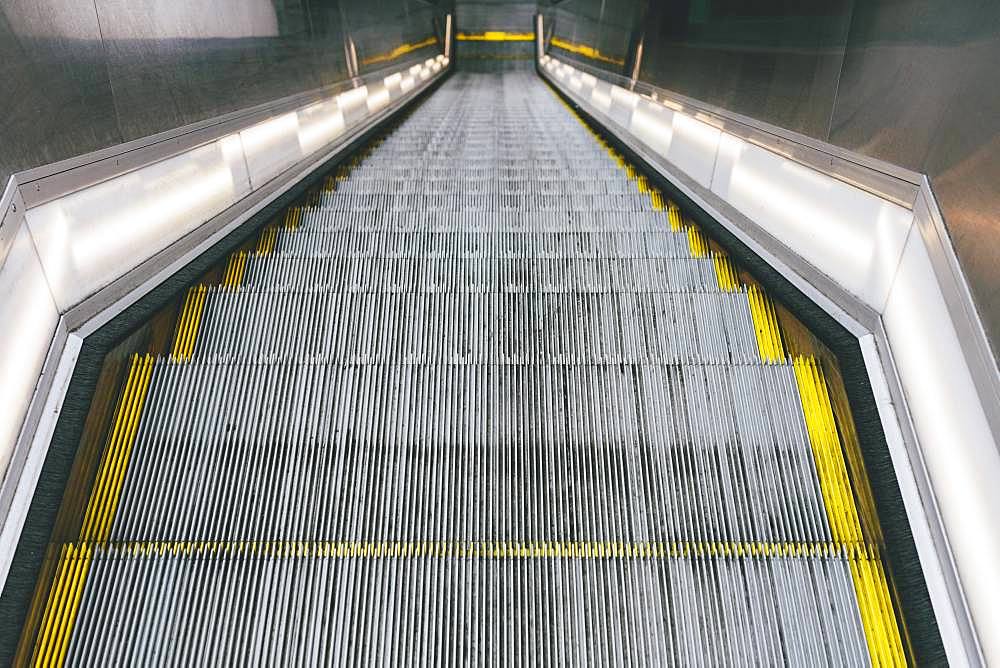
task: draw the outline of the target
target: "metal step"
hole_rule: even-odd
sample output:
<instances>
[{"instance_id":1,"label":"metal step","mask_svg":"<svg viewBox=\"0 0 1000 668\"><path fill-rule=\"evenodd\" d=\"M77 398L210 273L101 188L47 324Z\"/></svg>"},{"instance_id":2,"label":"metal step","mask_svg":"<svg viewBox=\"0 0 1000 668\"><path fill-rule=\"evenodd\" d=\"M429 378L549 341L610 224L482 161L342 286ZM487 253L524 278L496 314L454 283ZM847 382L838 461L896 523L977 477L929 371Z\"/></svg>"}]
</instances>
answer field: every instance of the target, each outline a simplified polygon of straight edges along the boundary
<instances>
[{"instance_id":1,"label":"metal step","mask_svg":"<svg viewBox=\"0 0 1000 668\"><path fill-rule=\"evenodd\" d=\"M36 656L76 664L437 664L887 665L906 660L877 546L862 526L819 365L786 355L771 303L616 156L587 132L533 73L456 74L353 166L339 170L310 207L290 211L283 226L264 231L255 250L233 254L222 284L190 291L170 356L136 358L83 520L80 541L65 545L35 649Z\"/></svg>"}]
</instances>

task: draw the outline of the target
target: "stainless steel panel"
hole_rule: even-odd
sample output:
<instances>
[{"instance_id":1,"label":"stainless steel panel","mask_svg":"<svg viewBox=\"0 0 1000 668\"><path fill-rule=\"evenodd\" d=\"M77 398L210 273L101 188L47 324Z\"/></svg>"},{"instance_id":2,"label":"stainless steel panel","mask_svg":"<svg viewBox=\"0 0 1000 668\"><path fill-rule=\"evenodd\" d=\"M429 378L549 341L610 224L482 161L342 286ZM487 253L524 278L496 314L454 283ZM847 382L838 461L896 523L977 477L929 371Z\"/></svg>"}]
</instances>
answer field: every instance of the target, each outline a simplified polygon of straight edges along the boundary
<instances>
[{"instance_id":1,"label":"stainless steel panel","mask_svg":"<svg viewBox=\"0 0 1000 668\"><path fill-rule=\"evenodd\" d=\"M546 24L552 29L553 53L563 59L581 61L619 75L625 72L630 49L641 31L639 21L643 15L638 2L627 0L564 0L553 6L543 8ZM594 51L584 55L561 47L560 43L586 47Z\"/></svg>"},{"instance_id":2,"label":"stainless steel panel","mask_svg":"<svg viewBox=\"0 0 1000 668\"><path fill-rule=\"evenodd\" d=\"M25 168L63 159L122 141L111 96L111 87L97 19L93 5L72 0L0 0L0 76L3 92L0 96L0 187L7 182L10 174Z\"/></svg>"},{"instance_id":3,"label":"stainless steel panel","mask_svg":"<svg viewBox=\"0 0 1000 668\"><path fill-rule=\"evenodd\" d=\"M522 2L495 0L457 0L455 8L457 29L459 32L476 34L488 31L501 31L525 33L533 32L533 17L537 9L536 2Z\"/></svg>"},{"instance_id":4,"label":"stainless steel panel","mask_svg":"<svg viewBox=\"0 0 1000 668\"><path fill-rule=\"evenodd\" d=\"M332 17L324 15L322 36L315 36L311 27L311 16L307 7L280 0L227 0L209 3L193 0L164 3L159 0L97 0L117 113L124 138L128 140L319 87L330 82L346 78L342 37L332 25Z\"/></svg>"},{"instance_id":5,"label":"stainless steel panel","mask_svg":"<svg viewBox=\"0 0 1000 668\"><path fill-rule=\"evenodd\" d=\"M358 61L359 73L364 74L388 67L395 63L420 57L430 58L444 51L443 36L444 12L433 4L419 0L341 0L345 28L354 44Z\"/></svg>"},{"instance_id":6,"label":"stainless steel panel","mask_svg":"<svg viewBox=\"0 0 1000 668\"><path fill-rule=\"evenodd\" d=\"M951 3L930 3L920 0L857 4L834 113L830 139L833 143L928 174L995 353L1000 341L1000 244L997 240L1000 211L1000 90L996 84L1000 50L1000 3L967 0Z\"/></svg>"},{"instance_id":7,"label":"stainless steel panel","mask_svg":"<svg viewBox=\"0 0 1000 668\"><path fill-rule=\"evenodd\" d=\"M836 0L829 2L777 3L766 0L706 3L691 1L652 3L644 21L645 38L640 79L718 106L821 139L827 134L851 18L853 0Z\"/></svg>"},{"instance_id":8,"label":"stainless steel panel","mask_svg":"<svg viewBox=\"0 0 1000 668\"><path fill-rule=\"evenodd\" d=\"M379 70L401 60L437 55L441 49L437 43L395 53L399 46L435 39L435 19L442 17L447 8L419 0L383 0L376 2L322 0L306 3L295 0L222 0L215 2L144 0L96 0L92 3L63 0L16 1L0 0L0 71L4 92L0 99L0 179L4 184L11 174L325 86L348 79L344 44L345 22L350 21L360 56L394 55L362 66L361 72Z\"/></svg>"}]
</instances>

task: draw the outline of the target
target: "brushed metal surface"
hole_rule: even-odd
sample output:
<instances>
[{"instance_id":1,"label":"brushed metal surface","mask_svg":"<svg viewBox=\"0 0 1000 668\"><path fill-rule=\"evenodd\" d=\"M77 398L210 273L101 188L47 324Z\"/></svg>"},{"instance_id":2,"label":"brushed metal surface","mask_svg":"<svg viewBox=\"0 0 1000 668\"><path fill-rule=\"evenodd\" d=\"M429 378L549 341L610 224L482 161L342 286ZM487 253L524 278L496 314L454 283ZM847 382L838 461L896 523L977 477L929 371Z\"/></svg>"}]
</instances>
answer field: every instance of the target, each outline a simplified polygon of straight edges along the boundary
<instances>
[{"instance_id":1,"label":"brushed metal surface","mask_svg":"<svg viewBox=\"0 0 1000 668\"><path fill-rule=\"evenodd\" d=\"M458 32L475 34L490 31L529 32L533 31L533 16L537 9L537 3L520 1L484 0L457 0L455 4L457 26Z\"/></svg>"},{"instance_id":2,"label":"brushed metal surface","mask_svg":"<svg viewBox=\"0 0 1000 668\"><path fill-rule=\"evenodd\" d=\"M421 0L403 0L372 2L368 0L341 0L345 29L353 41L358 61L358 72L362 75L402 60L421 56L428 58L443 52L445 46L438 36L443 34L444 12L437 7Z\"/></svg>"},{"instance_id":3,"label":"brushed metal surface","mask_svg":"<svg viewBox=\"0 0 1000 668\"><path fill-rule=\"evenodd\" d=\"M305 6L293 7L289 3L267 0L222 0L210 3L186 0L165 3L158 0L96 0L114 95L115 106L124 139L129 140L303 91L346 77L341 35L329 40L314 37L309 11Z\"/></svg>"},{"instance_id":4,"label":"brushed metal surface","mask_svg":"<svg viewBox=\"0 0 1000 668\"><path fill-rule=\"evenodd\" d=\"M540 3L545 20L551 30L553 53L563 60L586 63L612 73L621 74L627 71L626 61L630 45L642 30L641 21L644 15L638 2L627 0L563 0L557 4L546 1ZM558 45L567 44L588 47L595 51L589 55L581 55Z\"/></svg>"},{"instance_id":5,"label":"brushed metal surface","mask_svg":"<svg viewBox=\"0 0 1000 668\"><path fill-rule=\"evenodd\" d=\"M34 1L0 0L0 79L3 89L0 99L0 183L5 184L12 173L28 167L55 161L122 141L111 93L111 88L97 17L93 4L74 0L40 0Z\"/></svg>"},{"instance_id":6,"label":"brushed metal surface","mask_svg":"<svg viewBox=\"0 0 1000 668\"><path fill-rule=\"evenodd\" d=\"M418 0L385 0L374 3L363 0L222 0L215 2L144 0L0 0L0 71L4 93L0 98L0 183L5 183L11 174L71 158L348 80L345 41L349 25L361 56L394 55L362 66L364 74L421 56L428 59L441 51L438 43L397 53L398 47L435 38L435 20L442 25L447 6Z\"/></svg>"},{"instance_id":7,"label":"brushed metal surface","mask_svg":"<svg viewBox=\"0 0 1000 668\"><path fill-rule=\"evenodd\" d=\"M699 2L651 3L645 19L646 33L640 79L726 109L822 139L827 135L850 25L853 0L835 0L823 3L778 3L756 0L744 3L719 3L708 12Z\"/></svg>"},{"instance_id":8,"label":"brushed metal surface","mask_svg":"<svg viewBox=\"0 0 1000 668\"><path fill-rule=\"evenodd\" d=\"M1000 347L1000 130L1000 87L996 86L1000 49L1000 3L963 0L951 3L935 3L924 0L898 2L857 3L833 115L830 142L927 174L945 218L947 228L996 355Z\"/></svg>"}]
</instances>

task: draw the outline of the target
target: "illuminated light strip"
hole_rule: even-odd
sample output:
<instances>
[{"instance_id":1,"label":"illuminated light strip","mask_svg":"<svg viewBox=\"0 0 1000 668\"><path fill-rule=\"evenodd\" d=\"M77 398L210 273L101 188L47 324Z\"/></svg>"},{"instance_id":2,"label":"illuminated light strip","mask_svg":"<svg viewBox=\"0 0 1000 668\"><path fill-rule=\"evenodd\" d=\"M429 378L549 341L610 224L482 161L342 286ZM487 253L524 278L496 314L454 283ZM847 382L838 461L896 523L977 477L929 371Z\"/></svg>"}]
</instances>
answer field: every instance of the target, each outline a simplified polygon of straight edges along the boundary
<instances>
[{"instance_id":1,"label":"illuminated light strip","mask_svg":"<svg viewBox=\"0 0 1000 668\"><path fill-rule=\"evenodd\" d=\"M423 48L437 44L437 38L432 36L422 41L415 43L405 43L395 47L392 51L367 58L361 61L363 65L368 65L383 62L390 61L417 50Z\"/></svg>"},{"instance_id":2,"label":"illuminated light strip","mask_svg":"<svg viewBox=\"0 0 1000 668\"><path fill-rule=\"evenodd\" d=\"M590 46L569 42L556 37L552 37L551 44L566 51L592 59L618 65L624 65L624 60L611 57L603 54L598 50Z\"/></svg>"},{"instance_id":3,"label":"illuminated light strip","mask_svg":"<svg viewBox=\"0 0 1000 668\"><path fill-rule=\"evenodd\" d=\"M534 33L518 33L499 31L488 31L481 33L458 33L456 37L458 41L478 41L501 42L517 42L534 41L535 37Z\"/></svg>"}]
</instances>

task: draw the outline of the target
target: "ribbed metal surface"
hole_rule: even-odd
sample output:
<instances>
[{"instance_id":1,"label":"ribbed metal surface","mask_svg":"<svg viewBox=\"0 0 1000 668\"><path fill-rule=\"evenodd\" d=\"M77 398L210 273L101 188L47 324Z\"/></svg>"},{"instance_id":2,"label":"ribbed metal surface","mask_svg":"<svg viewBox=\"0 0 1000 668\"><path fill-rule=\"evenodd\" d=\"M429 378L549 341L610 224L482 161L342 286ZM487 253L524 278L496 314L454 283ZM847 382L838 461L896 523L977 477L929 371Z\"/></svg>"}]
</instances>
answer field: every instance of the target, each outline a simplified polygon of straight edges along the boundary
<instances>
[{"instance_id":1,"label":"ribbed metal surface","mask_svg":"<svg viewBox=\"0 0 1000 668\"><path fill-rule=\"evenodd\" d=\"M745 664L864 665L870 660L848 557L835 547L792 365L761 363L746 291L720 291L711 257L693 258L689 245L535 76L457 74L289 229L245 258L236 283L207 290L189 355L154 362L136 437L121 466L120 493L103 530L98 521L89 565L65 656L72 663L452 664Z\"/></svg>"}]
</instances>

